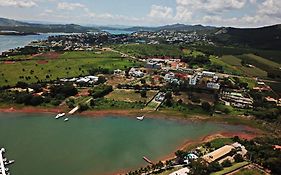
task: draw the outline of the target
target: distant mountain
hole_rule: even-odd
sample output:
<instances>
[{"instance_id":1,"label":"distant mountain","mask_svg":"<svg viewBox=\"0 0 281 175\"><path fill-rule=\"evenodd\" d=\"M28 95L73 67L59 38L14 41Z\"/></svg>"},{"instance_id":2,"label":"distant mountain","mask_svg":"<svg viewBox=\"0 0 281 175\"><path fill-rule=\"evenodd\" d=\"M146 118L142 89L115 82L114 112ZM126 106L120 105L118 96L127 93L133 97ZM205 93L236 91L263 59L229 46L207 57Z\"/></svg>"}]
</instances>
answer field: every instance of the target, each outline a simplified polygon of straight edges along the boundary
<instances>
[{"instance_id":1,"label":"distant mountain","mask_svg":"<svg viewBox=\"0 0 281 175\"><path fill-rule=\"evenodd\" d=\"M222 28L218 29L212 36L212 40L218 43L225 45L235 45L245 47L250 47L264 49L275 49L279 50L281 46L281 24L277 25L269 26L258 28Z\"/></svg>"},{"instance_id":2,"label":"distant mountain","mask_svg":"<svg viewBox=\"0 0 281 175\"><path fill-rule=\"evenodd\" d=\"M51 32L58 33L62 32L67 33L80 33L92 31L96 31L99 30L93 27L86 27L74 24L43 24L31 23L23 22L15 20L3 18L0 18L0 31L14 31L28 33L46 33Z\"/></svg>"},{"instance_id":3,"label":"distant mountain","mask_svg":"<svg viewBox=\"0 0 281 175\"><path fill-rule=\"evenodd\" d=\"M211 30L216 29L216 27L207 26L199 25L192 25L178 24L174 24L172 25L168 25L156 27L134 27L128 28L125 30L134 31L158 31L162 30L177 31L194 31Z\"/></svg>"},{"instance_id":4,"label":"distant mountain","mask_svg":"<svg viewBox=\"0 0 281 175\"><path fill-rule=\"evenodd\" d=\"M2 18L0 18L0 26L8 26L12 27L17 26L26 26L30 24L27 23L18 21L10 19Z\"/></svg>"}]
</instances>

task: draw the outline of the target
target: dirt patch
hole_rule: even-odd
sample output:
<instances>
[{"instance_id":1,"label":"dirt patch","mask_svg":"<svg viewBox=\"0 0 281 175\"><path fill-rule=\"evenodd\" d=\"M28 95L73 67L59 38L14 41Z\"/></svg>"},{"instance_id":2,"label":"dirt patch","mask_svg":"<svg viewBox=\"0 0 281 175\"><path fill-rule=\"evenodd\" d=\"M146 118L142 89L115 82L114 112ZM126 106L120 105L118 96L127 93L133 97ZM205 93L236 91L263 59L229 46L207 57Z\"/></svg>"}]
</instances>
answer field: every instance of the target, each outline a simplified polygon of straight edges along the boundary
<instances>
[{"instance_id":1,"label":"dirt patch","mask_svg":"<svg viewBox=\"0 0 281 175\"><path fill-rule=\"evenodd\" d=\"M2 63L7 64L15 64L15 61L5 61Z\"/></svg>"},{"instance_id":2,"label":"dirt patch","mask_svg":"<svg viewBox=\"0 0 281 175\"><path fill-rule=\"evenodd\" d=\"M49 62L46 60L41 60L36 62L39 64L47 64Z\"/></svg>"},{"instance_id":3,"label":"dirt patch","mask_svg":"<svg viewBox=\"0 0 281 175\"><path fill-rule=\"evenodd\" d=\"M58 59L61 54L62 53L52 52L47 52L49 53L44 53L36 56L33 58L41 58L44 59L42 58L47 59Z\"/></svg>"}]
</instances>

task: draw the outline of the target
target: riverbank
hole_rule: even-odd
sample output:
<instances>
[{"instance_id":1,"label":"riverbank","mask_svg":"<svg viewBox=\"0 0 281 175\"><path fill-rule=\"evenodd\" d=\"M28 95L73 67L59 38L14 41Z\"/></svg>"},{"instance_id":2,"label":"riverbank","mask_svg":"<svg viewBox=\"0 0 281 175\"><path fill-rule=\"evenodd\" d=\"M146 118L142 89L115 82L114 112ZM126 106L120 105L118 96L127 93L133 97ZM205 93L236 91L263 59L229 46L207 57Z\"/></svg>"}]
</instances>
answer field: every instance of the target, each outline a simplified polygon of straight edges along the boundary
<instances>
[{"instance_id":1,"label":"riverbank","mask_svg":"<svg viewBox=\"0 0 281 175\"><path fill-rule=\"evenodd\" d=\"M145 115L146 118L160 118L164 119L184 121L184 120L191 121L204 121L222 123L236 125L243 125L262 130L262 127L257 125L255 121L244 117L234 116L220 116L216 117L208 115L198 114L184 114L179 112L163 110L161 111L153 111L149 112L136 109L131 109L127 110L121 109L108 109L104 110L91 110L78 113L80 116L89 117L95 117L114 116L118 116L135 117ZM12 106L0 106L0 112L5 113L47 113L56 115L56 114L64 112L64 113L68 113L71 109L60 107L51 107L53 108L45 107L22 106L10 107Z\"/></svg>"}]
</instances>

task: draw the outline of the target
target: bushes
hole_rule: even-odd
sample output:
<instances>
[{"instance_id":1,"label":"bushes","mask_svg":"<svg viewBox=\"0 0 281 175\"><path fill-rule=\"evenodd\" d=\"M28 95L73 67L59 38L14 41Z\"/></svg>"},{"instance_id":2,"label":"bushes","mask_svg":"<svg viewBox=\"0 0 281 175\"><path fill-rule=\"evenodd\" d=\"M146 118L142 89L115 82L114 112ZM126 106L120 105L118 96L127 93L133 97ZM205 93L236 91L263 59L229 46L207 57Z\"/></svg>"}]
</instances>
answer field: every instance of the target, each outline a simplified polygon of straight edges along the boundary
<instances>
[{"instance_id":1,"label":"bushes","mask_svg":"<svg viewBox=\"0 0 281 175\"><path fill-rule=\"evenodd\" d=\"M113 91L113 90L112 86L106 85L99 85L93 89L91 93L92 97L95 98L101 98Z\"/></svg>"},{"instance_id":2,"label":"bushes","mask_svg":"<svg viewBox=\"0 0 281 175\"><path fill-rule=\"evenodd\" d=\"M224 167L228 167L232 166L232 162L231 164L230 160L227 159L225 160L220 164Z\"/></svg>"},{"instance_id":3,"label":"bushes","mask_svg":"<svg viewBox=\"0 0 281 175\"><path fill-rule=\"evenodd\" d=\"M52 97L56 97L60 96L65 98L67 97L76 95L78 92L76 88L72 85L71 85L65 84L67 85L55 85L50 88L50 94Z\"/></svg>"}]
</instances>

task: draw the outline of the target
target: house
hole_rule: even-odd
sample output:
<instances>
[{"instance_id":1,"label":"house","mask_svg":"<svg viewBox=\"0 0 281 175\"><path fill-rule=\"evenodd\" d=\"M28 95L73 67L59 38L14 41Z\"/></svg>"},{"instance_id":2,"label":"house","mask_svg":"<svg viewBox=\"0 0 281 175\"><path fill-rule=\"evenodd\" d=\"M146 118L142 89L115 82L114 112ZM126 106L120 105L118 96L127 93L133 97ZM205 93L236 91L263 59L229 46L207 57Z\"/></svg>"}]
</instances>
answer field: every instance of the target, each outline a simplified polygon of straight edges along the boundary
<instances>
[{"instance_id":1,"label":"house","mask_svg":"<svg viewBox=\"0 0 281 175\"><path fill-rule=\"evenodd\" d=\"M186 175L190 172L190 168L189 170L186 166L185 168L183 168L174 172L169 174L170 175Z\"/></svg>"},{"instance_id":2,"label":"house","mask_svg":"<svg viewBox=\"0 0 281 175\"><path fill-rule=\"evenodd\" d=\"M114 71L114 75L119 75L123 73L123 71L119 69L115 70Z\"/></svg>"},{"instance_id":3,"label":"house","mask_svg":"<svg viewBox=\"0 0 281 175\"><path fill-rule=\"evenodd\" d=\"M212 89L219 90L220 88L220 84L218 83L211 82L207 83L207 88Z\"/></svg>"},{"instance_id":4,"label":"house","mask_svg":"<svg viewBox=\"0 0 281 175\"><path fill-rule=\"evenodd\" d=\"M202 73L203 76L208 77L214 77L216 74L214 72L204 71Z\"/></svg>"},{"instance_id":5,"label":"house","mask_svg":"<svg viewBox=\"0 0 281 175\"><path fill-rule=\"evenodd\" d=\"M129 75L134 77L138 77L139 78L144 76L144 73L142 71L138 70L135 68L131 68L129 72Z\"/></svg>"},{"instance_id":6,"label":"house","mask_svg":"<svg viewBox=\"0 0 281 175\"><path fill-rule=\"evenodd\" d=\"M156 62L149 61L147 62L145 67L149 69L161 69L162 67L162 65L161 64Z\"/></svg>"},{"instance_id":7,"label":"house","mask_svg":"<svg viewBox=\"0 0 281 175\"><path fill-rule=\"evenodd\" d=\"M233 156L228 156L231 151L234 150L236 151L236 154L242 154L240 155L245 156L247 153L247 151L245 147L239 143L237 142L236 142L231 145L226 145L214 151L207 154L202 157L206 162L210 163L214 161L222 161L229 158L233 159Z\"/></svg>"},{"instance_id":8,"label":"house","mask_svg":"<svg viewBox=\"0 0 281 175\"><path fill-rule=\"evenodd\" d=\"M184 161L187 165L190 164L191 160L195 160L198 159L198 156L192 153L191 153L184 157L185 159Z\"/></svg>"},{"instance_id":9,"label":"house","mask_svg":"<svg viewBox=\"0 0 281 175\"><path fill-rule=\"evenodd\" d=\"M254 102L252 98L250 97L246 97L241 93L233 92L229 92L225 91L221 93L221 99L225 101L230 102L231 105L235 107L242 108L252 108L253 106L253 102Z\"/></svg>"},{"instance_id":10,"label":"house","mask_svg":"<svg viewBox=\"0 0 281 175\"><path fill-rule=\"evenodd\" d=\"M194 74L191 78L190 76L189 82L189 85L191 85L195 86L197 84L198 80L199 79L198 74Z\"/></svg>"},{"instance_id":11,"label":"house","mask_svg":"<svg viewBox=\"0 0 281 175\"><path fill-rule=\"evenodd\" d=\"M209 163L211 163L212 162L220 159L227 155L229 153L230 153L231 150L235 148L234 147L230 145L226 145L214 151L203 156L203 159Z\"/></svg>"}]
</instances>

